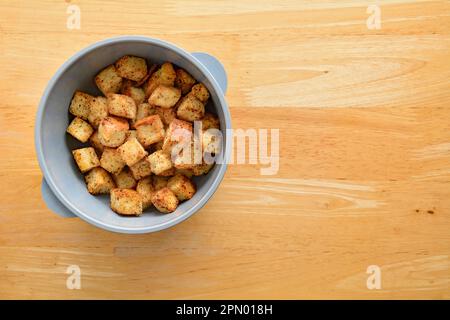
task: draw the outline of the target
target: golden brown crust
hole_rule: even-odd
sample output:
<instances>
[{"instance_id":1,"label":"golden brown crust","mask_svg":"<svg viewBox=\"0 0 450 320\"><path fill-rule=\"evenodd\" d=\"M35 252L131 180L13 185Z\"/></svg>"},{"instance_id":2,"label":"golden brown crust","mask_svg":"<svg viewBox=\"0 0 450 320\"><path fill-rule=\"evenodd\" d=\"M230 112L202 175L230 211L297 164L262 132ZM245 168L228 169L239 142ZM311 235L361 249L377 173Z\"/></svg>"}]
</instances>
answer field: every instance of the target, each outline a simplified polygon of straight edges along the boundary
<instances>
[{"instance_id":1,"label":"golden brown crust","mask_svg":"<svg viewBox=\"0 0 450 320\"><path fill-rule=\"evenodd\" d=\"M151 105L158 106L162 108L169 108L173 107L177 103L181 96L181 90L177 88L163 85L158 85L153 91L148 100Z\"/></svg>"},{"instance_id":2,"label":"golden brown crust","mask_svg":"<svg viewBox=\"0 0 450 320\"><path fill-rule=\"evenodd\" d=\"M106 170L100 167L96 167L91 170L87 175L86 173L85 179L87 186L88 192L94 195L101 194L105 194L109 193L111 189L115 188L115 184L111 177Z\"/></svg>"},{"instance_id":3,"label":"golden brown crust","mask_svg":"<svg viewBox=\"0 0 450 320\"><path fill-rule=\"evenodd\" d=\"M177 196L178 200L182 201L191 199L194 195L196 191L196 188L193 182L187 177L181 174L178 174L173 177L169 179L167 186L173 193Z\"/></svg>"},{"instance_id":4,"label":"golden brown crust","mask_svg":"<svg viewBox=\"0 0 450 320\"><path fill-rule=\"evenodd\" d=\"M100 159L100 166L109 172L113 174L117 174L120 173L125 166L126 165L119 153L115 148L104 147L104 149L102 155Z\"/></svg>"},{"instance_id":5,"label":"golden brown crust","mask_svg":"<svg viewBox=\"0 0 450 320\"><path fill-rule=\"evenodd\" d=\"M175 211L177 207L179 202L177 197L175 195L169 188L165 187L155 192L152 197L152 202L156 209L161 212L164 213L169 213Z\"/></svg>"},{"instance_id":6,"label":"golden brown crust","mask_svg":"<svg viewBox=\"0 0 450 320\"><path fill-rule=\"evenodd\" d=\"M134 100L130 97L126 95L118 94L109 94L107 100L108 112L112 115L129 119L135 119L137 110L136 104Z\"/></svg>"},{"instance_id":7,"label":"golden brown crust","mask_svg":"<svg viewBox=\"0 0 450 320\"><path fill-rule=\"evenodd\" d=\"M91 135L93 134L94 130L90 124L82 119L78 117L75 117L69 125L66 131L71 135L78 140L83 143L87 142Z\"/></svg>"},{"instance_id":8,"label":"golden brown crust","mask_svg":"<svg viewBox=\"0 0 450 320\"><path fill-rule=\"evenodd\" d=\"M135 81L139 81L143 79L147 74L147 65L145 59L138 57L129 55L125 55L115 62L115 67L119 76L128 79Z\"/></svg>"},{"instance_id":9,"label":"golden brown crust","mask_svg":"<svg viewBox=\"0 0 450 320\"><path fill-rule=\"evenodd\" d=\"M143 208L142 198L138 192L134 190L128 189L124 189L116 188L111 190L110 195L110 201L111 209L115 212L122 215L131 216L138 216L142 214Z\"/></svg>"},{"instance_id":10,"label":"golden brown crust","mask_svg":"<svg viewBox=\"0 0 450 320\"><path fill-rule=\"evenodd\" d=\"M131 138L123 144L117 149L122 159L128 166L132 166L138 162L142 159L148 154L136 138Z\"/></svg>"},{"instance_id":11,"label":"golden brown crust","mask_svg":"<svg viewBox=\"0 0 450 320\"><path fill-rule=\"evenodd\" d=\"M72 154L77 165L81 172L84 173L96 167L100 166L100 163L94 148L90 147L85 147L87 148L83 148L72 150Z\"/></svg>"},{"instance_id":12,"label":"golden brown crust","mask_svg":"<svg viewBox=\"0 0 450 320\"><path fill-rule=\"evenodd\" d=\"M117 117L108 116L108 117L103 118L100 122L98 130L98 134L99 140L104 146L111 147L118 147L126 140L129 128L129 123L124 119Z\"/></svg>"},{"instance_id":13,"label":"golden brown crust","mask_svg":"<svg viewBox=\"0 0 450 320\"><path fill-rule=\"evenodd\" d=\"M97 74L95 78L95 82L97 86L100 90L105 96L111 93L116 93L120 90L122 83L122 77L119 76L116 69L114 65L109 65Z\"/></svg>"},{"instance_id":14,"label":"golden brown crust","mask_svg":"<svg viewBox=\"0 0 450 320\"><path fill-rule=\"evenodd\" d=\"M192 87L196 82L196 80L187 72L183 69L177 69L176 72L175 87L180 88L183 95L187 94L191 89Z\"/></svg>"}]
</instances>

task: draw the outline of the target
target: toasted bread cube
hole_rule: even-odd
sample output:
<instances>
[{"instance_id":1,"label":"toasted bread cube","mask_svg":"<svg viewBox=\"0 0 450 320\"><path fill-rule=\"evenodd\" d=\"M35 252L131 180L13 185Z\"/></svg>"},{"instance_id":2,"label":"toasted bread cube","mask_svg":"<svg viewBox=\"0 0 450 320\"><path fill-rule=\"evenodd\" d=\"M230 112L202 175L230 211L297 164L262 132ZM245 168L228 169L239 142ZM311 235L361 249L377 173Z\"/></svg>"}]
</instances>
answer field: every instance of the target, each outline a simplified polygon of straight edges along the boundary
<instances>
[{"instance_id":1,"label":"toasted bread cube","mask_svg":"<svg viewBox=\"0 0 450 320\"><path fill-rule=\"evenodd\" d=\"M145 101L145 94L144 89L133 86L133 84L131 80L127 80L122 84L121 93L121 94L126 95L132 98L135 102L136 106L137 106Z\"/></svg>"},{"instance_id":2,"label":"toasted bread cube","mask_svg":"<svg viewBox=\"0 0 450 320\"><path fill-rule=\"evenodd\" d=\"M159 115L164 125L167 126L176 118L176 114L174 108L167 108L169 109L159 107L155 107L155 114Z\"/></svg>"},{"instance_id":3,"label":"toasted bread cube","mask_svg":"<svg viewBox=\"0 0 450 320\"><path fill-rule=\"evenodd\" d=\"M110 193L111 189L115 188L115 184L111 177L106 170L100 167L94 168L86 174L85 179L87 186L88 192L94 195L101 194L105 194Z\"/></svg>"},{"instance_id":4,"label":"toasted bread cube","mask_svg":"<svg viewBox=\"0 0 450 320\"><path fill-rule=\"evenodd\" d=\"M189 94L183 98L179 105L176 113L178 118L188 121L196 121L202 119L205 113L205 108L202 102L192 95Z\"/></svg>"},{"instance_id":5,"label":"toasted bread cube","mask_svg":"<svg viewBox=\"0 0 450 320\"><path fill-rule=\"evenodd\" d=\"M189 178L191 178L193 176L193 172L192 169L176 169L175 171L175 175L180 174L181 174Z\"/></svg>"},{"instance_id":6,"label":"toasted bread cube","mask_svg":"<svg viewBox=\"0 0 450 320\"><path fill-rule=\"evenodd\" d=\"M98 138L102 145L109 147L117 147L121 145L125 141L127 137L129 128L129 124L126 120L121 118L113 117L108 116L108 117L103 118L100 122L98 130Z\"/></svg>"},{"instance_id":7,"label":"toasted bread cube","mask_svg":"<svg viewBox=\"0 0 450 320\"><path fill-rule=\"evenodd\" d=\"M201 83L198 83L192 87L190 94L191 94L194 96L203 103L206 103L210 96L209 92L205 86Z\"/></svg>"},{"instance_id":8,"label":"toasted bread cube","mask_svg":"<svg viewBox=\"0 0 450 320\"><path fill-rule=\"evenodd\" d=\"M127 134L126 142L127 141L132 140L134 138L138 139L137 138L137 131L135 130L129 130Z\"/></svg>"},{"instance_id":9,"label":"toasted bread cube","mask_svg":"<svg viewBox=\"0 0 450 320\"><path fill-rule=\"evenodd\" d=\"M154 189L156 191L161 189L167 186L168 181L169 177L159 176L152 176L152 180Z\"/></svg>"},{"instance_id":10,"label":"toasted bread cube","mask_svg":"<svg viewBox=\"0 0 450 320\"><path fill-rule=\"evenodd\" d=\"M138 107L137 111L136 118L137 121L141 119L145 118L156 113L155 107L151 105L148 103L141 103Z\"/></svg>"},{"instance_id":11,"label":"toasted bread cube","mask_svg":"<svg viewBox=\"0 0 450 320\"><path fill-rule=\"evenodd\" d=\"M198 176L203 175L208 173L214 165L214 163L210 164L204 163L200 164L198 164L192 167L192 171L194 176Z\"/></svg>"},{"instance_id":12,"label":"toasted bread cube","mask_svg":"<svg viewBox=\"0 0 450 320\"><path fill-rule=\"evenodd\" d=\"M181 174L177 174L168 180L168 182L167 187L175 194L179 201L182 201L187 200L192 198L196 191L196 188L193 182L187 177Z\"/></svg>"},{"instance_id":13,"label":"toasted bread cube","mask_svg":"<svg viewBox=\"0 0 450 320\"><path fill-rule=\"evenodd\" d=\"M95 83L102 93L106 96L110 93L116 93L120 90L122 83L122 78L118 74L116 69L113 65L109 65L98 74L95 78Z\"/></svg>"},{"instance_id":14,"label":"toasted bread cube","mask_svg":"<svg viewBox=\"0 0 450 320\"><path fill-rule=\"evenodd\" d=\"M116 184L117 188L128 189L134 189L136 186L137 182L134 178L129 168L125 167L121 172L117 174L113 174L113 178Z\"/></svg>"},{"instance_id":15,"label":"toasted bread cube","mask_svg":"<svg viewBox=\"0 0 450 320\"><path fill-rule=\"evenodd\" d=\"M183 69L177 69L176 72L175 86L180 89L183 95L187 94L191 89L192 87L196 82L196 80L188 73Z\"/></svg>"},{"instance_id":16,"label":"toasted bread cube","mask_svg":"<svg viewBox=\"0 0 450 320\"><path fill-rule=\"evenodd\" d=\"M132 166L130 168L134 178L137 180L147 177L151 175L151 168L150 163L145 159L143 159L138 162Z\"/></svg>"},{"instance_id":17,"label":"toasted bread cube","mask_svg":"<svg viewBox=\"0 0 450 320\"><path fill-rule=\"evenodd\" d=\"M171 168L163 171L164 172L159 173L159 176L168 177L174 176L176 172L176 168L174 167Z\"/></svg>"},{"instance_id":18,"label":"toasted bread cube","mask_svg":"<svg viewBox=\"0 0 450 320\"><path fill-rule=\"evenodd\" d=\"M155 107L146 102L138 105L137 108L136 118L135 119L131 121L132 127L135 128L135 126L136 122L151 115L154 115L156 112Z\"/></svg>"},{"instance_id":19,"label":"toasted bread cube","mask_svg":"<svg viewBox=\"0 0 450 320\"><path fill-rule=\"evenodd\" d=\"M150 77L145 88L146 97L149 97L158 85L174 86L174 84L176 77L176 73L171 63L165 62L167 63L162 64L160 68L150 76Z\"/></svg>"},{"instance_id":20,"label":"toasted bread cube","mask_svg":"<svg viewBox=\"0 0 450 320\"><path fill-rule=\"evenodd\" d=\"M135 56L125 55L118 60L115 65L117 72L121 77L135 81L139 81L146 76L147 72L147 65L145 59Z\"/></svg>"},{"instance_id":21,"label":"toasted bread cube","mask_svg":"<svg viewBox=\"0 0 450 320\"><path fill-rule=\"evenodd\" d=\"M91 125L95 128L98 128L100 121L108 115L107 99L104 97L98 96L100 97L94 97L91 99L90 112L88 116L88 120Z\"/></svg>"},{"instance_id":22,"label":"toasted bread cube","mask_svg":"<svg viewBox=\"0 0 450 320\"><path fill-rule=\"evenodd\" d=\"M163 140L165 133L163 124L159 115L153 115L147 117L140 120L135 123L135 127L137 132L137 138L140 143L146 148L150 146L151 144L156 143Z\"/></svg>"},{"instance_id":23,"label":"toasted bread cube","mask_svg":"<svg viewBox=\"0 0 450 320\"><path fill-rule=\"evenodd\" d=\"M95 152L94 148L90 147L85 147L87 148L82 148L71 151L78 167L82 173L84 173L96 167L100 166L100 163L96 153Z\"/></svg>"},{"instance_id":24,"label":"toasted bread cube","mask_svg":"<svg viewBox=\"0 0 450 320\"><path fill-rule=\"evenodd\" d=\"M87 142L91 135L93 134L94 130L90 124L82 119L78 117L77 117L72 120L72 121L68 127L67 130L68 133L78 140L84 143Z\"/></svg>"},{"instance_id":25,"label":"toasted bread cube","mask_svg":"<svg viewBox=\"0 0 450 320\"><path fill-rule=\"evenodd\" d=\"M220 123L218 117L210 113L206 112L204 116L201 120L202 126L202 130L206 130L205 131L212 128L216 129L220 129Z\"/></svg>"},{"instance_id":26,"label":"toasted bread cube","mask_svg":"<svg viewBox=\"0 0 450 320\"><path fill-rule=\"evenodd\" d=\"M89 139L89 141L91 145L95 150L98 156L101 156L105 147L102 145L98 137L98 133L96 130L91 136Z\"/></svg>"},{"instance_id":27,"label":"toasted bread cube","mask_svg":"<svg viewBox=\"0 0 450 320\"><path fill-rule=\"evenodd\" d=\"M101 157L100 160L100 166L109 172L113 174L119 174L125 166L126 165L118 151L118 150L113 148L105 147Z\"/></svg>"},{"instance_id":28,"label":"toasted bread cube","mask_svg":"<svg viewBox=\"0 0 450 320\"><path fill-rule=\"evenodd\" d=\"M154 174L158 175L172 168L172 164L171 160L170 155L169 155L161 150L160 150L153 153L147 157L147 162L148 160L151 166L151 170Z\"/></svg>"},{"instance_id":29,"label":"toasted bread cube","mask_svg":"<svg viewBox=\"0 0 450 320\"><path fill-rule=\"evenodd\" d=\"M166 131L166 134L163 142L162 149L166 152L170 153L172 148L175 144L182 143L189 143L192 139L193 134L192 133L193 128L192 123L178 119L174 119L169 125Z\"/></svg>"},{"instance_id":30,"label":"toasted bread cube","mask_svg":"<svg viewBox=\"0 0 450 320\"><path fill-rule=\"evenodd\" d=\"M172 155L173 162L173 166L177 169L188 169L186 170L192 169L198 162L198 164L202 162L202 157L203 155L201 151L198 151L197 159L196 157L195 150L193 146L193 144L192 143L190 149L188 148L184 148L176 155Z\"/></svg>"},{"instance_id":31,"label":"toasted bread cube","mask_svg":"<svg viewBox=\"0 0 450 320\"><path fill-rule=\"evenodd\" d=\"M156 209L161 212L164 213L169 213L175 211L177 207L179 202L177 197L176 196L169 188L165 187L155 192L154 193L152 197L152 202Z\"/></svg>"},{"instance_id":32,"label":"toasted bread cube","mask_svg":"<svg viewBox=\"0 0 450 320\"><path fill-rule=\"evenodd\" d=\"M136 104L132 98L128 96L119 94L109 94L107 101L108 107L108 111L110 114L129 119L135 119L137 110Z\"/></svg>"},{"instance_id":33,"label":"toasted bread cube","mask_svg":"<svg viewBox=\"0 0 450 320\"><path fill-rule=\"evenodd\" d=\"M122 158L128 166L132 166L138 162L142 159L148 154L136 138L131 138L133 139L128 140L117 149Z\"/></svg>"},{"instance_id":34,"label":"toasted bread cube","mask_svg":"<svg viewBox=\"0 0 450 320\"><path fill-rule=\"evenodd\" d=\"M145 209L153 205L151 200L154 192L154 188L153 186L151 177L147 177L138 181L136 189L137 192L141 195L143 204L143 209Z\"/></svg>"},{"instance_id":35,"label":"toasted bread cube","mask_svg":"<svg viewBox=\"0 0 450 320\"><path fill-rule=\"evenodd\" d=\"M116 188L111 190L110 195L110 205L112 210L117 213L122 215L133 216L138 216L142 214L143 208L142 198L138 192L134 190L128 189L124 189Z\"/></svg>"},{"instance_id":36,"label":"toasted bread cube","mask_svg":"<svg viewBox=\"0 0 450 320\"><path fill-rule=\"evenodd\" d=\"M154 89L148 100L151 105L158 106L164 108L171 108L177 103L181 96L181 90L177 88L163 85L160 85Z\"/></svg>"},{"instance_id":37,"label":"toasted bread cube","mask_svg":"<svg viewBox=\"0 0 450 320\"><path fill-rule=\"evenodd\" d=\"M71 114L84 120L88 120L88 118L90 111L91 105L91 101L94 97L86 93L80 91L76 91L71 101L71 103L69 107L69 111Z\"/></svg>"}]
</instances>

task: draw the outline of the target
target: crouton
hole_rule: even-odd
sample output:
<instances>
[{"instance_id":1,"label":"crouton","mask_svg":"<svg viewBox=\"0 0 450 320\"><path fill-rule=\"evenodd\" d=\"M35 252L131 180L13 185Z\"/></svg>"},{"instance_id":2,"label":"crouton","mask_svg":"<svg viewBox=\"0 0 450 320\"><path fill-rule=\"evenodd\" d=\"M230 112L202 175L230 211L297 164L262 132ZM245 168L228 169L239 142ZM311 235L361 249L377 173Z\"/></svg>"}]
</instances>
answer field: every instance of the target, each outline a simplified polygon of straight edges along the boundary
<instances>
[{"instance_id":1,"label":"crouton","mask_svg":"<svg viewBox=\"0 0 450 320\"><path fill-rule=\"evenodd\" d=\"M163 213L169 213L175 211L177 207L179 202L177 197L176 196L169 188L165 187L155 192L154 193L151 200L153 204L157 210Z\"/></svg>"},{"instance_id":2,"label":"crouton","mask_svg":"<svg viewBox=\"0 0 450 320\"><path fill-rule=\"evenodd\" d=\"M110 114L129 119L135 119L137 110L136 104L132 98L128 96L119 94L109 94L107 101L108 107L108 111Z\"/></svg>"},{"instance_id":3,"label":"crouton","mask_svg":"<svg viewBox=\"0 0 450 320\"><path fill-rule=\"evenodd\" d=\"M206 130L205 131L212 128L216 129L220 129L220 123L218 118L214 115L210 113L206 112L204 116L201 120L202 126L202 130Z\"/></svg>"},{"instance_id":4,"label":"crouton","mask_svg":"<svg viewBox=\"0 0 450 320\"><path fill-rule=\"evenodd\" d=\"M135 81L139 81L147 75L147 65L145 59L134 56L126 55L122 57L117 61L116 61L115 65L118 75L124 78L129 79Z\"/></svg>"},{"instance_id":5,"label":"crouton","mask_svg":"<svg viewBox=\"0 0 450 320\"><path fill-rule=\"evenodd\" d=\"M103 118L100 122L98 129L98 138L102 145L109 147L117 147L121 145L126 139L128 134L129 126L128 122L124 119L113 117L108 116L108 117Z\"/></svg>"},{"instance_id":6,"label":"crouton","mask_svg":"<svg viewBox=\"0 0 450 320\"><path fill-rule=\"evenodd\" d=\"M203 175L208 173L214 165L214 163L209 164L205 163L201 163L203 164L197 164L191 168L194 176L198 176Z\"/></svg>"},{"instance_id":7,"label":"crouton","mask_svg":"<svg viewBox=\"0 0 450 320\"><path fill-rule=\"evenodd\" d=\"M171 108L177 103L181 96L181 90L177 88L163 85L160 85L154 89L148 100L151 105L158 106L164 108Z\"/></svg>"},{"instance_id":8,"label":"crouton","mask_svg":"<svg viewBox=\"0 0 450 320\"><path fill-rule=\"evenodd\" d=\"M136 190L141 196L143 205L143 209L145 209L153 205L151 200L154 192L154 188L153 186L151 177L147 177L138 181L137 185Z\"/></svg>"},{"instance_id":9,"label":"crouton","mask_svg":"<svg viewBox=\"0 0 450 320\"><path fill-rule=\"evenodd\" d=\"M115 188L115 184L111 177L106 170L100 167L94 168L86 174L85 179L88 191L90 193L94 195L101 194L105 194L110 193L111 189Z\"/></svg>"},{"instance_id":10,"label":"crouton","mask_svg":"<svg viewBox=\"0 0 450 320\"><path fill-rule=\"evenodd\" d=\"M113 148L105 147L100 159L100 166L109 172L113 174L119 174L125 166L126 165L122 158L117 150Z\"/></svg>"},{"instance_id":11,"label":"crouton","mask_svg":"<svg viewBox=\"0 0 450 320\"><path fill-rule=\"evenodd\" d=\"M99 140L97 131L95 131L91 136L89 139L89 141L91 145L95 150L97 154L100 157L102 155L104 148L104 147Z\"/></svg>"},{"instance_id":12,"label":"crouton","mask_svg":"<svg viewBox=\"0 0 450 320\"><path fill-rule=\"evenodd\" d=\"M137 134L136 130L129 130L127 134L126 142L127 141L134 139L132 138L137 138Z\"/></svg>"},{"instance_id":13,"label":"crouton","mask_svg":"<svg viewBox=\"0 0 450 320\"><path fill-rule=\"evenodd\" d=\"M167 126L176 118L176 114L174 108L167 108L169 109L159 107L155 107L155 114L159 115L164 125Z\"/></svg>"},{"instance_id":14,"label":"crouton","mask_svg":"<svg viewBox=\"0 0 450 320\"><path fill-rule=\"evenodd\" d=\"M126 95L132 98L135 102L136 106L144 102L145 98L145 94L144 89L133 86L133 84L131 80L127 80L123 82L121 90L120 89L121 94Z\"/></svg>"},{"instance_id":15,"label":"crouton","mask_svg":"<svg viewBox=\"0 0 450 320\"><path fill-rule=\"evenodd\" d=\"M118 74L116 69L113 64L109 66L102 70L95 78L95 83L102 93L106 96L110 93L116 93L120 90L122 83L122 78Z\"/></svg>"},{"instance_id":16,"label":"crouton","mask_svg":"<svg viewBox=\"0 0 450 320\"><path fill-rule=\"evenodd\" d=\"M151 170L154 174L158 175L167 170L172 168L172 163L169 155L161 150L153 153L147 157L147 162L148 160L151 166Z\"/></svg>"},{"instance_id":17,"label":"crouton","mask_svg":"<svg viewBox=\"0 0 450 320\"><path fill-rule=\"evenodd\" d=\"M176 168L174 167L170 167L172 168L163 171L159 173L159 176L168 177L174 176L176 171Z\"/></svg>"},{"instance_id":18,"label":"crouton","mask_svg":"<svg viewBox=\"0 0 450 320\"><path fill-rule=\"evenodd\" d=\"M125 162L128 166L132 166L142 159L148 154L136 138L131 138L133 139L128 140L117 149L120 155Z\"/></svg>"},{"instance_id":19,"label":"crouton","mask_svg":"<svg viewBox=\"0 0 450 320\"><path fill-rule=\"evenodd\" d=\"M95 128L98 128L100 121L108 115L107 99L104 97L98 96L100 97L93 97L91 100L90 108L90 112L88 116L88 120L91 125Z\"/></svg>"},{"instance_id":20,"label":"crouton","mask_svg":"<svg viewBox=\"0 0 450 320\"><path fill-rule=\"evenodd\" d=\"M158 85L174 86L174 84L176 77L176 73L174 69L172 63L166 62L156 71L151 75L145 87L146 98L147 96L148 98Z\"/></svg>"},{"instance_id":21,"label":"crouton","mask_svg":"<svg viewBox=\"0 0 450 320\"><path fill-rule=\"evenodd\" d=\"M203 103L206 103L210 96L209 92L205 86L201 83L198 83L191 88L190 94L194 96Z\"/></svg>"},{"instance_id":22,"label":"crouton","mask_svg":"<svg viewBox=\"0 0 450 320\"><path fill-rule=\"evenodd\" d=\"M187 177L181 174L177 174L168 180L167 187L175 194L179 201L182 201L187 200L192 198L196 191L196 188L193 182Z\"/></svg>"},{"instance_id":23,"label":"crouton","mask_svg":"<svg viewBox=\"0 0 450 320\"><path fill-rule=\"evenodd\" d=\"M135 123L135 127L137 132L137 138L140 143L146 148L152 144L163 140L165 133L164 129L163 124L159 115L154 115L141 119Z\"/></svg>"},{"instance_id":24,"label":"crouton","mask_svg":"<svg viewBox=\"0 0 450 320\"><path fill-rule=\"evenodd\" d=\"M85 147L87 148L83 148L77 149L72 151L73 156L78 167L82 173L84 173L96 167L100 166L100 163L96 153L95 152L94 148L90 147Z\"/></svg>"},{"instance_id":25,"label":"crouton","mask_svg":"<svg viewBox=\"0 0 450 320\"><path fill-rule=\"evenodd\" d=\"M71 103L69 107L69 111L71 114L84 120L88 120L88 117L90 112L91 104L90 104L92 99L94 97L86 93L80 91L76 91L71 101Z\"/></svg>"},{"instance_id":26,"label":"crouton","mask_svg":"<svg viewBox=\"0 0 450 320\"><path fill-rule=\"evenodd\" d=\"M167 186L168 179L169 179L168 177L160 176L152 176L152 180L154 189L156 191L161 189Z\"/></svg>"},{"instance_id":27,"label":"crouton","mask_svg":"<svg viewBox=\"0 0 450 320\"><path fill-rule=\"evenodd\" d=\"M94 130L90 124L82 119L78 117L77 117L72 120L72 121L68 127L67 130L68 133L78 140L84 143L88 140L94 131Z\"/></svg>"},{"instance_id":28,"label":"crouton","mask_svg":"<svg viewBox=\"0 0 450 320\"><path fill-rule=\"evenodd\" d=\"M202 102L192 95L188 95L183 98L179 105L176 113L177 117L183 120L190 121L196 121L202 119L205 113L205 108Z\"/></svg>"},{"instance_id":29,"label":"crouton","mask_svg":"<svg viewBox=\"0 0 450 320\"><path fill-rule=\"evenodd\" d=\"M177 144L181 144L179 145L190 143L192 140L192 124L189 122L177 119L174 119L169 125L165 135L162 147L162 150L170 154L173 146Z\"/></svg>"},{"instance_id":30,"label":"crouton","mask_svg":"<svg viewBox=\"0 0 450 320\"><path fill-rule=\"evenodd\" d=\"M134 189L136 186L137 182L134 178L129 168L125 167L121 172L117 174L113 174L113 178L117 187L117 188L128 189Z\"/></svg>"},{"instance_id":31,"label":"crouton","mask_svg":"<svg viewBox=\"0 0 450 320\"><path fill-rule=\"evenodd\" d=\"M150 163L145 159L143 159L141 160L132 166L130 168L134 178L137 180L151 175L151 168Z\"/></svg>"},{"instance_id":32,"label":"crouton","mask_svg":"<svg viewBox=\"0 0 450 320\"><path fill-rule=\"evenodd\" d=\"M173 164L174 168L179 169L192 169L196 164L196 163L200 164L202 161L202 154L199 150L198 155L196 159L196 155L194 152L194 148L192 143L190 147L191 148L187 147L183 148L178 154L173 154L175 150L173 150L171 155L173 162Z\"/></svg>"},{"instance_id":33,"label":"crouton","mask_svg":"<svg viewBox=\"0 0 450 320\"><path fill-rule=\"evenodd\" d=\"M196 80L188 73L183 69L177 69L176 72L175 86L180 89L183 95L187 94L191 89L192 87L196 82Z\"/></svg>"},{"instance_id":34,"label":"crouton","mask_svg":"<svg viewBox=\"0 0 450 320\"><path fill-rule=\"evenodd\" d=\"M133 216L138 216L142 214L143 208L142 198L138 192L134 190L116 188L111 190L110 195L110 205L112 210L117 213L122 215Z\"/></svg>"}]
</instances>

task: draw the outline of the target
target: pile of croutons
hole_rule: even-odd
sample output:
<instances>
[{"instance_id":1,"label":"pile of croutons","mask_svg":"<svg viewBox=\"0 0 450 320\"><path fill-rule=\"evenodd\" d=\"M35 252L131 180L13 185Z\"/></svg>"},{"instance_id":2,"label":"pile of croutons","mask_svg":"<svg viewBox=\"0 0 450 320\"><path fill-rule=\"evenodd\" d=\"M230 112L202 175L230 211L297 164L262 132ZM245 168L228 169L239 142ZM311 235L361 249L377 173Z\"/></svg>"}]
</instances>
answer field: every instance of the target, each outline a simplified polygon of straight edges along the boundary
<instances>
[{"instance_id":1,"label":"pile of croutons","mask_svg":"<svg viewBox=\"0 0 450 320\"><path fill-rule=\"evenodd\" d=\"M96 85L104 95L96 97L76 90L68 110L74 117L67 129L68 133L83 143L90 142L89 146L72 151L76 164L85 177L88 191L94 195L110 193L110 203L112 210L121 215L137 216L153 205L159 212L166 213L174 212L179 203L192 198L196 191L196 186L190 178L208 173L214 164L207 163L201 158L201 162L174 160L172 151L175 145L187 135L175 135L178 129L193 132L193 121L201 121L202 130L219 129L219 120L215 115L205 112L205 106L210 96L206 87L181 68L175 68L169 61L160 66L148 64L144 58L127 55L100 71L95 78ZM206 150L211 139L205 136L202 141Z\"/></svg>"}]
</instances>

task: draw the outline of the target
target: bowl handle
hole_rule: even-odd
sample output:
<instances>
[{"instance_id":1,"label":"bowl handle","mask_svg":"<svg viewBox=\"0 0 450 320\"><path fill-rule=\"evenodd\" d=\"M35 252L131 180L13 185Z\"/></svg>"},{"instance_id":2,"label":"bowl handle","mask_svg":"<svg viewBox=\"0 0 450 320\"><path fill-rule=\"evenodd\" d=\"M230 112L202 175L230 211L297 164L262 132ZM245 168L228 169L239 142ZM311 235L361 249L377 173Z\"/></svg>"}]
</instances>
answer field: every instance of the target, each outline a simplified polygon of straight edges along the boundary
<instances>
[{"instance_id":1,"label":"bowl handle","mask_svg":"<svg viewBox=\"0 0 450 320\"><path fill-rule=\"evenodd\" d=\"M196 58L207 68L219 85L224 95L227 89L227 75L225 70L221 62L214 57L206 53L199 52L195 52L191 54Z\"/></svg>"},{"instance_id":2,"label":"bowl handle","mask_svg":"<svg viewBox=\"0 0 450 320\"><path fill-rule=\"evenodd\" d=\"M48 185L45 179L46 178L42 178L41 189L42 196L44 200L44 201L49 209L58 215L62 217L76 217L76 215L75 215L68 211L68 210L56 197Z\"/></svg>"}]
</instances>

